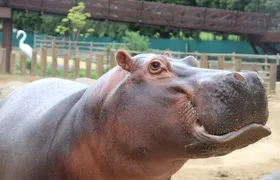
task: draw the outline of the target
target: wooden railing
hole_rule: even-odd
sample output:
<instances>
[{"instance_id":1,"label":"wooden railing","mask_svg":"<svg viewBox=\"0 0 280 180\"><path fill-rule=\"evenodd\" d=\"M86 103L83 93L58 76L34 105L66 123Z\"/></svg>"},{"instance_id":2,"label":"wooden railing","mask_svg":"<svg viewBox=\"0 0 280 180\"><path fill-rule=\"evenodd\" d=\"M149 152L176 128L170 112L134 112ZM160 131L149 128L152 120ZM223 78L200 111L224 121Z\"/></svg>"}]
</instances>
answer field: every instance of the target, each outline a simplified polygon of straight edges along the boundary
<instances>
[{"instance_id":1,"label":"wooden railing","mask_svg":"<svg viewBox=\"0 0 280 180\"><path fill-rule=\"evenodd\" d=\"M242 54L234 54L236 53L228 54L223 54L209 53L207 54L194 52L185 54L193 56L200 62L200 67L202 68L217 69L233 71L240 72L246 72L253 71L257 72L264 81L265 85L269 92L275 93L276 88L277 74L277 67L280 63L280 55L264 55ZM275 63L268 63L269 60Z\"/></svg>"},{"instance_id":2,"label":"wooden railing","mask_svg":"<svg viewBox=\"0 0 280 180\"><path fill-rule=\"evenodd\" d=\"M105 63L105 58L106 54L102 53L92 53L88 54L88 57L80 58L70 58L70 53L66 51L63 55L59 55L58 48L47 49L42 47L39 51L33 50L32 59L29 64L27 61L26 55L19 52L14 51L10 54L11 58L10 71L13 75L17 74L23 76L27 75L41 77L57 77L69 79L75 79L79 77L86 77L95 79L101 76L116 65L115 58L115 54L116 50L111 49L109 55L108 63ZM198 60L201 68L220 69L232 71L243 72L254 71L258 72L265 82L268 92L275 92L276 86L277 63L268 63L267 60L270 59L279 62L280 56L245 55L235 54L211 54L187 53L186 54L195 56ZM5 57L8 56L5 49L0 49L0 73L5 73ZM245 61L245 59L252 59L253 62ZM145 52L138 52L128 51L136 54ZM50 54L48 57L48 50Z\"/></svg>"},{"instance_id":3,"label":"wooden railing","mask_svg":"<svg viewBox=\"0 0 280 180\"><path fill-rule=\"evenodd\" d=\"M235 11L206 8L186 6L170 4L130 0L86 0L86 11L91 13L93 19L117 21L120 22L134 23L159 26L164 26L183 29L193 29L209 31L247 34L252 34L259 35L264 34L270 30L275 31L279 31L279 19L276 19L268 14ZM6 6L14 9L50 13L55 14L66 15L71 7L75 5L74 0L0 0L0 6Z\"/></svg>"},{"instance_id":4,"label":"wooden railing","mask_svg":"<svg viewBox=\"0 0 280 180\"><path fill-rule=\"evenodd\" d=\"M24 53L14 51L10 54L11 58L10 71L12 75L18 75L27 76L25 75L44 77L55 77L75 79L81 77L86 77L96 79L103 75L106 70L115 66L115 61L111 61L107 67L104 61L104 53L93 54L89 54L88 57L83 59L79 58L70 58L70 53L64 53L63 56L59 56L57 48L51 49L50 56L48 56L48 48L41 48L40 51L33 50L32 55L32 59L28 61L27 57ZM8 54L6 53L6 49L0 49L0 73L5 73L5 61L3 61Z\"/></svg>"},{"instance_id":5,"label":"wooden railing","mask_svg":"<svg viewBox=\"0 0 280 180\"><path fill-rule=\"evenodd\" d=\"M54 36L36 35L35 33L34 38L34 49L38 51L39 49L44 47L45 48L49 49L48 54L49 55L51 55L51 49L54 48L58 48L59 52L59 55L62 56L63 54L68 52L71 58L77 56L81 58L86 58L89 54L94 53L92 54L99 53L108 54L111 48L112 49L116 49L125 48L126 44L125 43L109 42L95 42L89 41L91 42L79 41L72 41L68 38ZM175 51L170 51L175 57L180 58L184 56L186 56L185 52ZM162 54L167 51L164 50L150 49L144 52L147 52L161 54ZM139 51L135 51L127 50L131 53L135 54L144 53ZM106 60L108 57L108 55L106 55Z\"/></svg>"}]
</instances>

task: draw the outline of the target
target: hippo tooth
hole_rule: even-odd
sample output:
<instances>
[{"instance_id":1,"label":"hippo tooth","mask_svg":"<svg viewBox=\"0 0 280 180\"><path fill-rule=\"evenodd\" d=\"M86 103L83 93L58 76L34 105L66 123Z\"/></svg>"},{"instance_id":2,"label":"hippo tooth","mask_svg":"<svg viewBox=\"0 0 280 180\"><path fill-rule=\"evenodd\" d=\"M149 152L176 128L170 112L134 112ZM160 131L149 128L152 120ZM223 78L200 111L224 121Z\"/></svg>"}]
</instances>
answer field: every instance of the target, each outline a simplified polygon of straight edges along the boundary
<instances>
[{"instance_id":1,"label":"hippo tooth","mask_svg":"<svg viewBox=\"0 0 280 180\"><path fill-rule=\"evenodd\" d=\"M196 115L196 109L192 102L190 101L188 101L188 109L190 109L194 115L195 113Z\"/></svg>"},{"instance_id":2,"label":"hippo tooth","mask_svg":"<svg viewBox=\"0 0 280 180\"><path fill-rule=\"evenodd\" d=\"M191 101L188 101L188 106L190 109L192 105Z\"/></svg>"}]
</instances>

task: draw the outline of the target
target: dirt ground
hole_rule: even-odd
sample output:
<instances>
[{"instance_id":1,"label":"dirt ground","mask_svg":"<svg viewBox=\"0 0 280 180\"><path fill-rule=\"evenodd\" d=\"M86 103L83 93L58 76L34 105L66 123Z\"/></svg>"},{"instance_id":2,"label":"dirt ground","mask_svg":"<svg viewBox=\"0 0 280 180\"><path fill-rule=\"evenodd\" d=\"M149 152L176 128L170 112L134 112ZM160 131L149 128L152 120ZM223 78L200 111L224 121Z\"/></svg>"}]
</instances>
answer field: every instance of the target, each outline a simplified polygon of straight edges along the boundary
<instances>
[{"instance_id":1,"label":"dirt ground","mask_svg":"<svg viewBox=\"0 0 280 180\"><path fill-rule=\"evenodd\" d=\"M268 123L272 130L272 135L248 147L234 152L228 155L221 157L211 158L205 159L191 160L179 171L173 176L172 180L257 180L262 177L276 170L280 170L280 83L277 86L277 95L269 98L270 104L269 110L270 110L269 122ZM36 79L28 77L12 77L0 76L0 87L6 84L11 81L15 81L28 82L32 81Z\"/></svg>"}]
</instances>

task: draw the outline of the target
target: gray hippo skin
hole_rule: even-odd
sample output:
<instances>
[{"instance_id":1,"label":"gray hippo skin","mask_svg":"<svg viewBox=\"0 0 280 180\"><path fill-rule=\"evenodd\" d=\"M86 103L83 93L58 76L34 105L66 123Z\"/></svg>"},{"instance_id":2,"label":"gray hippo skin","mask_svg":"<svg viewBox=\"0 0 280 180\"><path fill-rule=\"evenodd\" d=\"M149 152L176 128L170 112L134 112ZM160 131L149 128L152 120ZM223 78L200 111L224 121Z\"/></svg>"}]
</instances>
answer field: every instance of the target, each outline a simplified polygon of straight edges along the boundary
<instances>
[{"instance_id":1,"label":"gray hippo skin","mask_svg":"<svg viewBox=\"0 0 280 180\"><path fill-rule=\"evenodd\" d=\"M260 179L258 180L280 180L280 170L278 170L271 173L272 174L267 175Z\"/></svg>"},{"instance_id":2,"label":"gray hippo skin","mask_svg":"<svg viewBox=\"0 0 280 180\"><path fill-rule=\"evenodd\" d=\"M189 159L204 158L225 155L254 143L271 134L270 130L266 125L268 114L267 97L263 83L256 73L239 73L220 70L214 70L198 68L198 61L192 57L186 57L182 59L175 59L167 54L142 54L131 57L125 50L119 50L116 54L116 61L118 65L105 74L90 86L72 81L55 78L39 80L20 87L8 95L0 104L0 180L7 180L169 180Z\"/></svg>"}]
</instances>

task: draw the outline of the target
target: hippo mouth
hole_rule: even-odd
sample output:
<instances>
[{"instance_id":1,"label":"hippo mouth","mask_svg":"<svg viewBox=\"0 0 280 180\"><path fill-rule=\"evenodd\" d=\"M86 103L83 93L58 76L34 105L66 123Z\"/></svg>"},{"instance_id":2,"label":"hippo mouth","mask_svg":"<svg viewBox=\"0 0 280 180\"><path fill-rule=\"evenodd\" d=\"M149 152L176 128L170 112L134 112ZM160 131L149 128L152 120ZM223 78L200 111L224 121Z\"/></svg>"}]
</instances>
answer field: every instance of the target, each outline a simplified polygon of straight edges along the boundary
<instances>
[{"instance_id":1,"label":"hippo mouth","mask_svg":"<svg viewBox=\"0 0 280 180\"><path fill-rule=\"evenodd\" d=\"M194 126L194 130L196 134L199 137L208 141L220 143L224 143L237 139L243 139L241 138L247 139L247 140L251 145L250 138L257 139L259 139L258 140L271 134L271 129L266 125L261 124L257 123L252 123L244 126L236 130L229 132L225 134L212 134L208 132L207 131L202 124L201 125L198 118L198 120Z\"/></svg>"},{"instance_id":2,"label":"hippo mouth","mask_svg":"<svg viewBox=\"0 0 280 180\"><path fill-rule=\"evenodd\" d=\"M198 115L197 108L193 102L188 98L188 110L197 118L193 125L193 136L199 141L193 145L194 150L197 154L201 153L199 157L203 157L220 156L225 155L233 151L247 146L256 142L265 137L270 136L271 132L270 128L266 125L266 121L263 121L263 123L250 122L232 130L228 132L224 133L215 133L207 131L207 130ZM192 148L188 147L188 151Z\"/></svg>"}]
</instances>

